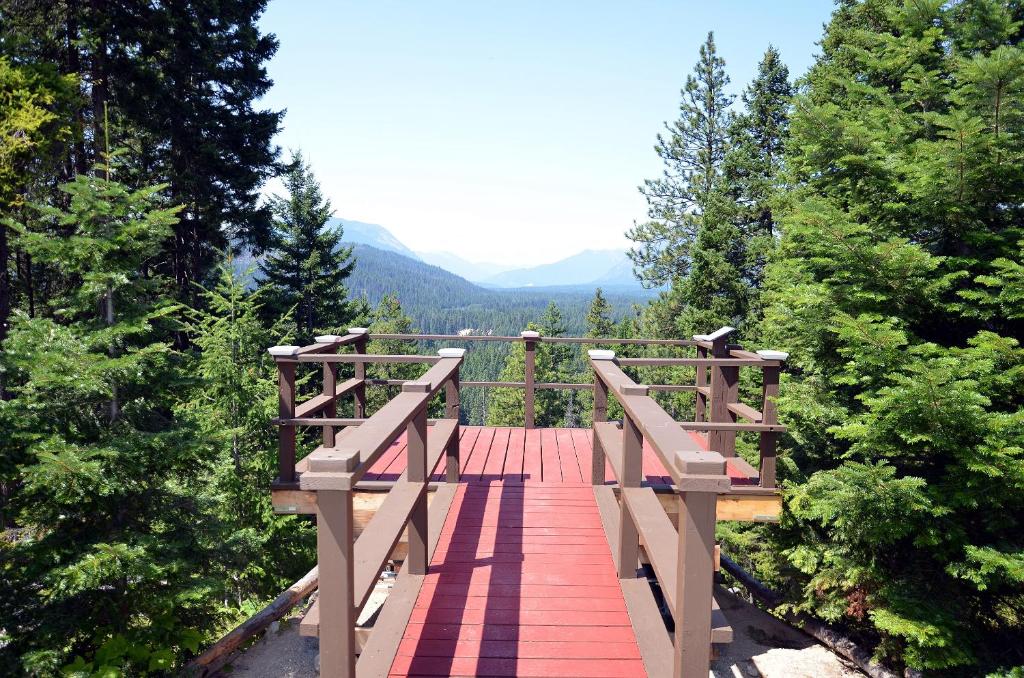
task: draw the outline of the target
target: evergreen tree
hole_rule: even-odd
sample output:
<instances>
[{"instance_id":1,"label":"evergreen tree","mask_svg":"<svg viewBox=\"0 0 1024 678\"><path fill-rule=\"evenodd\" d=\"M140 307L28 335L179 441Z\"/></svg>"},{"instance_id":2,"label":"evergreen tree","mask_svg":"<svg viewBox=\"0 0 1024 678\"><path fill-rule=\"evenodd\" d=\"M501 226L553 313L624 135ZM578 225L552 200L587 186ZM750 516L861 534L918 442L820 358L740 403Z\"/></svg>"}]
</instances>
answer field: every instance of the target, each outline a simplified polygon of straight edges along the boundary
<instances>
[{"instance_id":1,"label":"evergreen tree","mask_svg":"<svg viewBox=\"0 0 1024 678\"><path fill-rule=\"evenodd\" d=\"M607 300L603 294L601 288L597 288L587 314L586 319L586 336L598 338L603 337L611 337L613 334L614 324L611 318L611 307Z\"/></svg>"},{"instance_id":2,"label":"evergreen tree","mask_svg":"<svg viewBox=\"0 0 1024 678\"><path fill-rule=\"evenodd\" d=\"M629 251L636 273L644 283L653 287L668 284L689 274L692 255L706 211L713 208L727 146L727 132L730 122L729 108L733 98L724 91L729 83L724 60L718 56L712 33L709 33L699 52L699 60L681 92L680 117L670 125L666 123L667 138L659 133L655 149L665 168L660 178L646 181L640 189L647 201L650 221L635 226L626 234L638 245Z\"/></svg>"},{"instance_id":3,"label":"evergreen tree","mask_svg":"<svg viewBox=\"0 0 1024 678\"><path fill-rule=\"evenodd\" d=\"M371 314L368 328L372 334L408 334L416 332L411 318L405 313L397 296L386 294ZM396 364L375 364L367 366L367 377L386 380L416 380L424 371L423 365L394 363ZM372 354L391 355L417 354L416 344L407 341L382 339L375 339L368 344L368 352ZM401 391L399 386L377 386L367 388L368 412L375 412Z\"/></svg>"},{"instance_id":4,"label":"evergreen tree","mask_svg":"<svg viewBox=\"0 0 1024 678\"><path fill-rule=\"evenodd\" d=\"M212 500L205 487L213 463L198 452L198 433L170 416L178 374L177 359L165 342L166 324L177 309L160 294L162 280L142 272L172 231L176 209L161 207L160 186L132 190L109 178L110 167L66 185L69 209L40 208L41 218L52 223L42 230L19 227L17 245L40 262L58 269L73 282L64 294L46 299L47 311L32 319L19 310L1 354L12 399L0 402L5 457L17 459L22 483L11 502L22 536L5 547L5 566L0 577L0 604L7 636L0 650L0 664L20 674L52 675L69 662L79 671L143 673L170 670L182 652L196 649L219 607L206 593L218 583L187 564L209 560L218 530L206 520Z\"/></svg>"},{"instance_id":5,"label":"evergreen tree","mask_svg":"<svg viewBox=\"0 0 1024 678\"><path fill-rule=\"evenodd\" d=\"M131 168L132 184L166 182L169 203L185 205L162 254L151 265L174 279L180 297L190 296L217 264L224 248L244 244L262 251L271 237L271 213L259 201L259 191L266 179L280 172L273 136L279 131L282 112L257 109L256 103L272 86L264 65L278 49L276 37L261 33L257 22L268 0L194 0L170 3L41 3L0 0L0 48L19 62L54 64L62 74L78 76L81 96L75 112L78 135L66 149L64 180L87 172L103 155L105 140L132 149Z\"/></svg>"},{"instance_id":6,"label":"evergreen tree","mask_svg":"<svg viewBox=\"0 0 1024 678\"><path fill-rule=\"evenodd\" d=\"M523 426L525 419L525 391L520 388L495 388L487 403L486 426ZM524 342L517 341L512 344L497 380L505 382L522 382L525 377L525 367L526 363ZM530 331L539 331L536 323L529 323L526 329ZM541 362L539 352L535 359L535 366ZM535 423L538 420L538 413L535 408ZM535 407L540 403L538 398L535 402Z\"/></svg>"},{"instance_id":7,"label":"evergreen tree","mask_svg":"<svg viewBox=\"0 0 1024 678\"><path fill-rule=\"evenodd\" d=\"M338 330L353 317L353 309L347 301L348 292L344 282L353 269L352 248L341 244L344 229L328 230L324 228L332 213L330 202L323 197L318 183L300 153L292 157L292 165L285 177L287 197L274 196L271 201L276 231L274 248L260 265L260 285L266 289L268 311L278 316L293 307L299 340L308 343L318 331Z\"/></svg>"},{"instance_id":8,"label":"evergreen tree","mask_svg":"<svg viewBox=\"0 0 1024 678\"><path fill-rule=\"evenodd\" d=\"M773 547L784 553L795 576L789 585L797 605L876 642L876 656L912 667L973 676L1024 662L1020 614L1024 583L1024 360L1019 291L1024 184L1024 139L1020 132L1024 54L1020 41L1021 9L1013 3L903 3L883 0L839 5L792 117L786 163L792 188L781 207L782 241L766 273L765 314L759 334L767 346L788 348L792 373L781 391L780 411L792 434L780 468L791 477L786 522Z\"/></svg>"},{"instance_id":9,"label":"evergreen tree","mask_svg":"<svg viewBox=\"0 0 1024 678\"><path fill-rule=\"evenodd\" d=\"M742 325L755 324L760 315L759 298L767 259L775 244L778 225L774 213L774 204L780 194L785 142L788 135L788 118L793 89L789 81L789 72L776 49L770 46L759 63L757 75L742 95L743 109L733 120L730 130L730 148L723 162L723 183L733 206L742 254L740 273L747 290L747 302L738 315L743 319Z\"/></svg>"},{"instance_id":10,"label":"evergreen tree","mask_svg":"<svg viewBox=\"0 0 1024 678\"><path fill-rule=\"evenodd\" d=\"M187 326L192 344L200 351L193 367L197 378L189 394L176 406L178 415L191 422L205 448L204 457L213 461L209 482L217 501L215 511L223 531L216 558L205 564L220 587L208 594L235 608L240 616L247 603L261 601L268 593L282 590L308 571L315 562L315 532L308 523L273 514L266 486L277 470L277 436L267 422L278 413L277 367L266 351L267 346L289 343L294 328L289 317L278 319L267 327L262 320L261 291L250 293L244 284L251 272L237 273L230 258L221 266L216 286L201 291L202 307L188 311Z\"/></svg>"},{"instance_id":11,"label":"evergreen tree","mask_svg":"<svg viewBox=\"0 0 1024 678\"><path fill-rule=\"evenodd\" d=\"M671 135L668 139L659 135L656 149L665 166L662 178L646 181L641 191L647 200L651 221L634 227L627 235L638 245L629 251L635 271L646 285L672 285L661 301L670 320L658 337L684 336L736 321L744 311L747 293L740 274L744 252L739 231L734 218L735 207L723 181L723 167L729 148L729 130L733 120L729 110L733 98L723 91L729 82L723 59L717 55L713 36L710 32L703 46L693 75L687 77L678 121L667 127Z\"/></svg>"}]
</instances>

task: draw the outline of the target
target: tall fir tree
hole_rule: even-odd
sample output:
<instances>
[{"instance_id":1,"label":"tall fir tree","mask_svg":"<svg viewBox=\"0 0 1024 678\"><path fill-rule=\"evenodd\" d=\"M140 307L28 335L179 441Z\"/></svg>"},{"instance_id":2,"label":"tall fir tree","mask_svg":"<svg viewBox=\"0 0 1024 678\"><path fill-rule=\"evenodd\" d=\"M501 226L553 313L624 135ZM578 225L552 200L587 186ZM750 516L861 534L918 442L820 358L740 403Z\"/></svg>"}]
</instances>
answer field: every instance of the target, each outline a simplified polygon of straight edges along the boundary
<instances>
[{"instance_id":1,"label":"tall fir tree","mask_svg":"<svg viewBox=\"0 0 1024 678\"><path fill-rule=\"evenodd\" d=\"M352 247L341 245L343 228L329 230L324 228L333 213L330 202L322 196L321 189L308 165L300 153L292 156L292 165L285 177L286 197L276 196L270 200L275 219L275 235L274 248L260 265L260 286L266 290L267 308L271 314L279 316L293 307L299 341L308 343L318 331L339 330L353 317L353 308L348 301L348 291L344 283L355 265L352 255Z\"/></svg>"},{"instance_id":2,"label":"tall fir tree","mask_svg":"<svg viewBox=\"0 0 1024 678\"><path fill-rule=\"evenodd\" d=\"M733 220L738 230L738 244L742 248L739 272L747 291L744 305L739 311L742 329L755 325L761 316L760 297L765 267L776 242L778 228L775 207L782 191L784 164L784 149L788 134L789 118L793 88L789 80L789 72L777 49L770 45L759 63L757 74L741 96L743 108L735 117L729 130L730 148L723 162L723 179L724 189L733 206Z\"/></svg>"},{"instance_id":3,"label":"tall fir tree","mask_svg":"<svg viewBox=\"0 0 1024 678\"><path fill-rule=\"evenodd\" d=\"M611 306L604 296L601 288L597 288L585 319L586 325L586 336L598 338L605 337L612 337L615 325L611 316Z\"/></svg>"},{"instance_id":4,"label":"tall fir tree","mask_svg":"<svg viewBox=\"0 0 1024 678\"><path fill-rule=\"evenodd\" d=\"M178 308L163 296L161 278L142 273L173 229L176 209L163 208L158 186L133 190L110 178L110 166L64 186L69 208L41 207L40 220L52 222L46 229L20 227L16 246L75 282L63 294L46 299L47 311L32 319L19 310L1 354L12 399L0 401L5 457L17 459L22 482L11 502L22 536L6 550L0 597L7 636L0 650L0 664L24 675L54 675L64 664L84 673L170 671L182 653L198 648L201 628L209 628L218 614L218 602L205 594L218 583L185 564L211 559L216 547L213 501L206 484L213 462L200 453L197 432L171 415L179 380L178 360L162 337Z\"/></svg>"},{"instance_id":5,"label":"tall fir tree","mask_svg":"<svg viewBox=\"0 0 1024 678\"><path fill-rule=\"evenodd\" d=\"M152 266L175 281L179 297L190 297L218 263L225 248L246 245L260 252L271 239L271 213L260 201L259 191L266 179L279 173L278 150L273 144L283 112L259 109L256 102L272 87L265 65L279 47L275 36L261 32L258 22L268 0L190 1L169 3L40 3L0 0L0 50L20 62L55 64L62 74L78 76L81 96L74 115L79 133L66 148L63 180L86 173L102 156L106 137L116 146L132 148L131 165L121 172L135 184L166 182L169 203L185 205L161 256L155 258Z\"/></svg>"},{"instance_id":6,"label":"tall fir tree","mask_svg":"<svg viewBox=\"0 0 1024 678\"><path fill-rule=\"evenodd\" d=\"M1024 138L1020 131L1024 61L1020 29L1024 14L1014 2L912 3L876 0L840 3L827 29L820 54L795 104L786 159L789 189L781 207L782 241L766 272L765 313L759 334L765 346L789 349L791 370L778 406L791 432L780 469L789 476L787 519L771 546L786 556L779 584L788 587L798 609L814 613L874 643L877 658L950 675L981 675L1024 662L1020 613L1024 592L1024 375L1020 297L1013 289L1021 264L1020 236L1024 201Z\"/></svg>"},{"instance_id":7,"label":"tall fir tree","mask_svg":"<svg viewBox=\"0 0 1024 678\"><path fill-rule=\"evenodd\" d=\"M661 177L645 181L640 190L647 200L649 221L635 226L627 234L637 245L629 252L636 273L644 283L653 287L669 284L688 275L693 250L706 212L713 207L727 145L727 132L730 122L729 108L734 98L725 92L729 83L724 60L718 56L713 34L709 33L699 52L699 58L692 75L688 75L681 95L678 120L665 124L667 135L658 134L655 150L665 166Z\"/></svg>"}]
</instances>

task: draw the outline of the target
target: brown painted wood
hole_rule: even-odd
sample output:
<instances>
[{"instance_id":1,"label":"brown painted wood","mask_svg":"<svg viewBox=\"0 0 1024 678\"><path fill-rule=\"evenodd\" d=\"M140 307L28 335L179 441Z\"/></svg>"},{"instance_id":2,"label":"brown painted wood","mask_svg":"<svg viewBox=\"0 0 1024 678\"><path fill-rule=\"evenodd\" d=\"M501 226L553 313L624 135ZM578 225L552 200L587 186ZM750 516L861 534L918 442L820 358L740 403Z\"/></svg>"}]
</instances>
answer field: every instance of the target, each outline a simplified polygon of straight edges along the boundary
<instances>
[{"instance_id":1,"label":"brown painted wood","mask_svg":"<svg viewBox=\"0 0 1024 678\"><path fill-rule=\"evenodd\" d=\"M639 487L642 475L642 462L643 438L640 430L632 419L627 415L623 420L621 435L622 440L621 444L622 454L620 473L617 477L621 488L634 488ZM618 564L618 575L620 579L632 578L636 577L639 552L639 536L638 529L624 501L620 506L619 529L619 554L616 560Z\"/></svg>"},{"instance_id":2,"label":"brown painted wood","mask_svg":"<svg viewBox=\"0 0 1024 678\"><path fill-rule=\"evenodd\" d=\"M388 674L410 617L425 576L411 574L406 568L402 568L359 658L357 669L359 678L376 678ZM457 490L458 485L450 484L439 489L430 508L429 522L430 528L429 550L432 557Z\"/></svg>"},{"instance_id":3,"label":"brown painted wood","mask_svg":"<svg viewBox=\"0 0 1024 678\"><path fill-rule=\"evenodd\" d=\"M439 362L441 358L437 356L432 356L409 354L399 354L395 355L354 353L346 354L326 354L322 353L316 354L311 354L298 355L294 360L300 363L318 363L322 362L364 364L407 364L422 363L431 364Z\"/></svg>"},{"instance_id":4,"label":"brown painted wood","mask_svg":"<svg viewBox=\"0 0 1024 678\"><path fill-rule=\"evenodd\" d=\"M710 658L711 619L707 612L713 605L712 597L716 495L708 492L685 492L679 498L678 547L675 606L674 678L703 678L707 675Z\"/></svg>"},{"instance_id":5,"label":"brown painted wood","mask_svg":"<svg viewBox=\"0 0 1024 678\"><path fill-rule=\"evenodd\" d=\"M710 366L710 393L707 411L707 419L712 422L719 423L734 423L735 419L729 412L727 405L736 399L730 397L733 387L737 382L734 373L738 372L735 368L727 367L720 362ZM709 431L708 441L709 448L724 456L735 456L735 432L717 430ZM710 352L711 358L724 359L728 356L727 337L721 337L712 344ZM731 433L732 446L728 445Z\"/></svg>"},{"instance_id":6,"label":"brown painted wood","mask_svg":"<svg viewBox=\"0 0 1024 678\"><path fill-rule=\"evenodd\" d=\"M608 396L608 387L601 379L596 378L593 385L593 425L596 431L598 424L607 422ZM592 440L592 450L591 481L593 485L604 485L606 460L602 443L595 433Z\"/></svg>"},{"instance_id":7,"label":"brown painted wood","mask_svg":"<svg viewBox=\"0 0 1024 678\"><path fill-rule=\"evenodd\" d=\"M782 433L788 430L786 426L778 424L761 424L743 423L723 422L725 423L696 421L697 422L679 422L680 427L684 430L702 431L723 430Z\"/></svg>"},{"instance_id":8,"label":"brown painted wood","mask_svg":"<svg viewBox=\"0 0 1024 678\"><path fill-rule=\"evenodd\" d=\"M648 677L670 676L672 672L672 661L673 647L671 638L666 629L665 624L651 591L650 586L645 579L620 579L620 584L630 618Z\"/></svg>"},{"instance_id":9,"label":"brown painted wood","mask_svg":"<svg viewBox=\"0 0 1024 678\"><path fill-rule=\"evenodd\" d=\"M337 417L336 401L337 377L338 368L336 364L324 362L322 366L322 393L320 397L327 399L322 408L325 418ZM322 441L324 446L333 447L335 443L335 426L322 426ZM301 416L297 407L295 417Z\"/></svg>"},{"instance_id":10,"label":"brown painted wood","mask_svg":"<svg viewBox=\"0 0 1024 678\"><path fill-rule=\"evenodd\" d=\"M620 365L636 367L668 367L672 366L719 367L732 367L753 366L762 367L766 365L780 365L779 361L768 361L760 358L756 359L745 359L713 356L708 358L621 358L616 360Z\"/></svg>"},{"instance_id":11,"label":"brown painted wood","mask_svg":"<svg viewBox=\"0 0 1024 678\"><path fill-rule=\"evenodd\" d=\"M425 574L428 566L427 542L428 536L427 532L428 520L426 498L421 490L408 515L409 523L409 553L405 565L412 574ZM427 469L427 438L426 409L425 407L412 418L407 427L407 442L408 459L407 474L410 482L416 483L424 487L428 479L428 475L433 469Z\"/></svg>"},{"instance_id":12,"label":"brown painted wood","mask_svg":"<svg viewBox=\"0 0 1024 678\"><path fill-rule=\"evenodd\" d=\"M525 428L529 429L533 429L535 425L535 355L536 341L528 337L523 339L525 352L525 378L524 382L525 392Z\"/></svg>"},{"instance_id":13,"label":"brown painted wood","mask_svg":"<svg viewBox=\"0 0 1024 678\"><path fill-rule=\"evenodd\" d=\"M386 404L372 417L364 422L346 437L342 447L338 449L342 452L350 450L359 454L358 468L351 473L351 482L356 483L380 455L419 412L425 408L433 396L450 378L461 362L461 358L443 358L418 380L430 384L430 390L425 393L402 392ZM310 455L310 471L323 471L316 465L324 452L318 449ZM301 478L303 489L313 489L311 484L316 482L312 473L304 473Z\"/></svg>"},{"instance_id":14,"label":"brown painted wood","mask_svg":"<svg viewBox=\"0 0 1024 678\"><path fill-rule=\"evenodd\" d=\"M278 431L279 442L278 459L278 479L283 482L291 482L295 480L296 434L294 426L280 425ZM294 417L295 407L295 363L278 360L277 364L279 376L279 418L286 419Z\"/></svg>"},{"instance_id":15,"label":"brown painted wood","mask_svg":"<svg viewBox=\"0 0 1024 678\"><path fill-rule=\"evenodd\" d=\"M354 678L356 645L354 632L356 620L354 601L353 516L352 492L347 490L330 490L318 492L317 543L320 597L319 623L321 675L332 678Z\"/></svg>"},{"instance_id":16,"label":"brown painted wood","mask_svg":"<svg viewBox=\"0 0 1024 678\"><path fill-rule=\"evenodd\" d=\"M760 423L764 420L762 413L750 406L740 402L727 403L728 410L735 415L743 418L753 423Z\"/></svg>"},{"instance_id":17,"label":"brown painted wood","mask_svg":"<svg viewBox=\"0 0 1024 678\"><path fill-rule=\"evenodd\" d=\"M616 422L595 422L593 431L595 451L598 445L602 447L604 459L611 465L616 482L623 476L623 467L622 430ZM592 483L596 485L604 485L605 469L603 462L600 469L600 482Z\"/></svg>"},{"instance_id":18,"label":"brown painted wood","mask_svg":"<svg viewBox=\"0 0 1024 678\"><path fill-rule=\"evenodd\" d=\"M607 360L591 360L591 364L597 376L608 386L610 391L617 393L617 398L628 416L635 422L652 448L659 457L674 483L679 484L682 474L715 475L724 473L724 459L718 454L704 450L649 396L625 396L619 393L620 386L635 384L617 365Z\"/></svg>"},{"instance_id":19,"label":"brown painted wood","mask_svg":"<svg viewBox=\"0 0 1024 678\"><path fill-rule=\"evenodd\" d=\"M363 608L388 560L403 534L407 522L414 511L421 502L425 505L426 499L426 486L425 482L403 481L396 484L355 542L354 551L355 564L354 591L354 603L358 611ZM410 545L410 555L415 550L416 546Z\"/></svg>"},{"instance_id":20,"label":"brown painted wood","mask_svg":"<svg viewBox=\"0 0 1024 678\"><path fill-rule=\"evenodd\" d=\"M447 452L446 459L446 482L457 483L460 477L460 442L459 424L461 405L459 382L459 369L457 368L451 378L445 385L446 418L454 422L454 435L449 438L449 442L446 448Z\"/></svg>"},{"instance_id":21,"label":"brown painted wood","mask_svg":"<svg viewBox=\"0 0 1024 678\"><path fill-rule=\"evenodd\" d=\"M696 366L695 388L696 393L695 404L695 422L702 422L706 420L707 399L710 393L708 386L706 366ZM702 346L698 346L697 351L697 357L703 359L707 358L707 349Z\"/></svg>"}]
</instances>

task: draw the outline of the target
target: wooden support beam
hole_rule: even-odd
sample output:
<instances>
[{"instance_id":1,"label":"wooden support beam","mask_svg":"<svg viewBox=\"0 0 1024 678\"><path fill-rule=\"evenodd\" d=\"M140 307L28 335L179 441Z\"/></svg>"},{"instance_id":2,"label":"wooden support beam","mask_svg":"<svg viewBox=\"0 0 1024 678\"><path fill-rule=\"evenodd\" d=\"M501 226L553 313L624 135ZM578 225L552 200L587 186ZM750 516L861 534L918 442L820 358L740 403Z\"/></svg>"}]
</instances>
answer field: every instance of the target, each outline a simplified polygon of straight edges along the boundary
<instances>
[{"instance_id":1,"label":"wooden support beam","mask_svg":"<svg viewBox=\"0 0 1024 678\"><path fill-rule=\"evenodd\" d=\"M525 357L525 377L524 381L525 389L525 428L530 429L535 428L535 364L536 344L540 337L539 333L534 331L523 331L521 335L524 343Z\"/></svg>"}]
</instances>

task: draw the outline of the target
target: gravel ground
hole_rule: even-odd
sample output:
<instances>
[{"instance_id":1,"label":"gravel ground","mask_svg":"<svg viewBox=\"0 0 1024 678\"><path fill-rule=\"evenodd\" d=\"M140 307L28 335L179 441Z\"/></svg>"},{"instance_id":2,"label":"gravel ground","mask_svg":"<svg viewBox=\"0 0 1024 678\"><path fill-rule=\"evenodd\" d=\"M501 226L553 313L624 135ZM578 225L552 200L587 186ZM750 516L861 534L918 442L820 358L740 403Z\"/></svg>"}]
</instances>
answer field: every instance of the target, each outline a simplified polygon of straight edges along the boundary
<instances>
[{"instance_id":1,"label":"gravel ground","mask_svg":"<svg viewBox=\"0 0 1024 678\"><path fill-rule=\"evenodd\" d=\"M709 675L713 678L847 678L863 675L810 638L730 593L720 593L719 601L734 631L734 641L721 647L720 657L713 663ZM271 628L264 637L240 656L222 672L224 676L251 678L316 678L318 642L315 638L299 637L298 622L300 616L296 615Z\"/></svg>"},{"instance_id":2,"label":"gravel ground","mask_svg":"<svg viewBox=\"0 0 1024 678\"><path fill-rule=\"evenodd\" d=\"M716 678L835 678L862 676L864 675L808 636L728 592L720 592L717 598L734 631L734 642L723 646L720 656L712 665L710 675Z\"/></svg>"}]
</instances>

